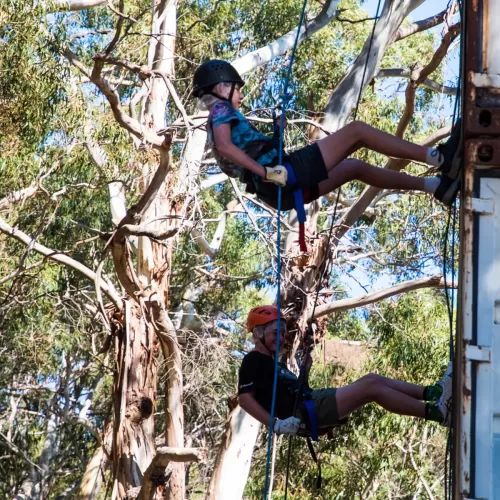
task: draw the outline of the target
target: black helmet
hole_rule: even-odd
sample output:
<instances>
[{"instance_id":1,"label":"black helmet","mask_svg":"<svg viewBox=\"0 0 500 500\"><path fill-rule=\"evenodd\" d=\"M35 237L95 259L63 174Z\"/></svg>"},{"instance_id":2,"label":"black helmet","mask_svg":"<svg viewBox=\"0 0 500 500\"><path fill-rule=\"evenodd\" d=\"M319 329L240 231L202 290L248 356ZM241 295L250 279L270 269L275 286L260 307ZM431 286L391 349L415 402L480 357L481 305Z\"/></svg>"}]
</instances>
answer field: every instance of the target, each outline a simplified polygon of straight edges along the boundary
<instances>
[{"instance_id":1,"label":"black helmet","mask_svg":"<svg viewBox=\"0 0 500 500\"><path fill-rule=\"evenodd\" d=\"M235 68L229 63L227 61L214 59L205 62L200 65L194 73L193 82L193 95L196 97L200 97L203 89L211 90L216 84L224 82L236 83L243 87L244 82Z\"/></svg>"}]
</instances>

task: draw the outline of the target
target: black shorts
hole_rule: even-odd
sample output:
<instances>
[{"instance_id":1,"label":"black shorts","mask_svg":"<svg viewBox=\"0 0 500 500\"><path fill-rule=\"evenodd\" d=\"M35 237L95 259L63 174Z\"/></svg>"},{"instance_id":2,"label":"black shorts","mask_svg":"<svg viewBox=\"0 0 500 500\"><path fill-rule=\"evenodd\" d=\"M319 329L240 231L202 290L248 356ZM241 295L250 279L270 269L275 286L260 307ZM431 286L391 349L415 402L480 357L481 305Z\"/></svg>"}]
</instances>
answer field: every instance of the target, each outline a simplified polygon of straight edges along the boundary
<instances>
[{"instance_id":1,"label":"black shorts","mask_svg":"<svg viewBox=\"0 0 500 500\"><path fill-rule=\"evenodd\" d=\"M315 143L283 156L283 162L287 161L291 164L298 183L294 186L287 186L282 189L282 195L281 210L288 210L295 209L294 192L297 187L301 187L303 192L304 202L309 203L319 198L319 189L318 184L322 181L328 179L328 172L318 145ZM260 177L257 184L253 186L247 187L247 191L256 193L259 198L269 205L276 209L277 208L278 186L272 183L263 182Z\"/></svg>"},{"instance_id":2,"label":"black shorts","mask_svg":"<svg viewBox=\"0 0 500 500\"><path fill-rule=\"evenodd\" d=\"M316 186L321 182L328 178L328 173L321 152L317 143L312 144L299 149L287 155L297 178L297 184L303 188L310 188Z\"/></svg>"}]
</instances>

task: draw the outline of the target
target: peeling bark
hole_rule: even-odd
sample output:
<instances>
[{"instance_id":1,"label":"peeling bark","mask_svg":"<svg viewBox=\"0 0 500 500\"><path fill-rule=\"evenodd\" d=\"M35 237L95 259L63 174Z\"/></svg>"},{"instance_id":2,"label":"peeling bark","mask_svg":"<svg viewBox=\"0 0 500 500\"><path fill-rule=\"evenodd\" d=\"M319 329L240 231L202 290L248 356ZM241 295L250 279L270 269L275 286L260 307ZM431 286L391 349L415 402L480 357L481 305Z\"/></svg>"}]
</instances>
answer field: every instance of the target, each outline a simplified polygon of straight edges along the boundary
<instances>
[{"instance_id":1,"label":"peeling bark","mask_svg":"<svg viewBox=\"0 0 500 500\"><path fill-rule=\"evenodd\" d=\"M113 440L113 472L114 480L113 497L124 498L128 489L142 485L143 476L155 453L155 445L153 435L154 422L153 417L153 403L156 399L157 373L157 359L160 347L153 328L146 323L141 305L130 301L126 305L126 313L121 326L114 329L117 366L114 387L114 417Z\"/></svg>"}]
</instances>

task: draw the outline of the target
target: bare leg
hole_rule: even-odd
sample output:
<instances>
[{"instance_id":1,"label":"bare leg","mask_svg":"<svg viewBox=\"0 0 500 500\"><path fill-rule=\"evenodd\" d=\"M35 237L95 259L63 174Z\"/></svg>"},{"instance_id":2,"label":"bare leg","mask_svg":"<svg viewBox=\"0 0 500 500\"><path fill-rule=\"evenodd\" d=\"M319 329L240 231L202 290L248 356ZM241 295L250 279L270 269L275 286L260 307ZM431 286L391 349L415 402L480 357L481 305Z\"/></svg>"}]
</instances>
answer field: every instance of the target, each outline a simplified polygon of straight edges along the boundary
<instances>
[{"instance_id":1,"label":"bare leg","mask_svg":"<svg viewBox=\"0 0 500 500\"><path fill-rule=\"evenodd\" d=\"M423 395L423 387L410 384L385 378L375 374L370 374L347 386L337 389L336 396L336 400L339 417L341 419L346 417L357 409L369 403L374 402L378 404L388 411L401 415L407 415L421 418L425 418L425 403L419 400Z\"/></svg>"},{"instance_id":2,"label":"bare leg","mask_svg":"<svg viewBox=\"0 0 500 500\"><path fill-rule=\"evenodd\" d=\"M355 121L321 140L317 143L322 154L327 170L330 170L343 160L362 147L365 147L390 157L406 159L421 162L426 162L427 148L410 142L379 130L359 121Z\"/></svg>"},{"instance_id":3,"label":"bare leg","mask_svg":"<svg viewBox=\"0 0 500 500\"><path fill-rule=\"evenodd\" d=\"M329 171L329 178L319 184L319 194L322 195L329 193L342 185L353 180L358 180L372 186L383 189L417 190L424 191L424 178L416 177L400 172L385 169L373 166L360 160L350 159L341 161L337 166Z\"/></svg>"}]
</instances>

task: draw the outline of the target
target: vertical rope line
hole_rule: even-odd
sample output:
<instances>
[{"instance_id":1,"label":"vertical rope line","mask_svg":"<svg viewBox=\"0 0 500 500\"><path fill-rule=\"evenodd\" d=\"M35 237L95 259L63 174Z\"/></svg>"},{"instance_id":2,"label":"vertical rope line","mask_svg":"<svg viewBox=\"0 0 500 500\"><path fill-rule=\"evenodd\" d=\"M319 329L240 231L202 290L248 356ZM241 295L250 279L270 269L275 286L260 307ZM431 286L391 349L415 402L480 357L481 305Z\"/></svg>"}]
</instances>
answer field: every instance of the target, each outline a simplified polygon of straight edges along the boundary
<instances>
[{"instance_id":1,"label":"vertical rope line","mask_svg":"<svg viewBox=\"0 0 500 500\"><path fill-rule=\"evenodd\" d=\"M364 67L360 88L354 113L354 121L357 117L360 103L369 60L371 52L375 31L379 15L381 4L381 0L379 0L375 16L375 20L372 29L368 51ZM321 275L316 292L313 309L310 320L313 321L320 291L320 286L330 264L331 252L330 253L326 264ZM341 190L340 186L337 191L336 202L335 201L334 211L331 222L328 235L328 242L330 247L333 231Z\"/></svg>"},{"instance_id":2,"label":"vertical rope line","mask_svg":"<svg viewBox=\"0 0 500 500\"><path fill-rule=\"evenodd\" d=\"M278 185L277 236L277 287L278 291L277 298L277 308L278 312L276 344L274 376L272 399L269 428L266 465L265 482L263 498L267 500L269 485L270 461L271 463L273 427L275 411L279 363L280 342L281 330L281 232L280 228L281 224L281 215L282 187ZM295 57L297 47L305 14L307 4L307 0L304 0L297 29L297 31L283 88L283 111L280 118L280 137L278 155L279 164L282 164L283 152L283 129L288 96L287 92Z\"/></svg>"},{"instance_id":3,"label":"vertical rope line","mask_svg":"<svg viewBox=\"0 0 500 500\"><path fill-rule=\"evenodd\" d=\"M450 207L445 235L445 241L443 255L443 273L445 281L445 288L446 300L449 317L449 357L450 361L454 362L454 341L453 337L455 320L455 298L454 294L455 284L455 255L457 211L457 203L455 199L452 209ZM464 37L465 33L464 24L465 19L464 14L464 5L462 0L458 0L459 6L459 13L462 26L460 45L459 72L457 90L453 113L452 123L454 127L458 117L458 111L462 104L462 100L463 58L465 53L464 48L465 41ZM445 458L444 491L446 500L453 498L453 426L451 426L448 432ZM447 242L449 235L451 213L453 209L453 220L451 246L451 263L452 283L451 298L447 285L446 262L447 252ZM455 412L458 406L453 398L452 408L452 412ZM453 416L452 423L456 420ZM458 296L457 298L457 309L458 307ZM463 110L461 114L463 117Z\"/></svg>"}]
</instances>

